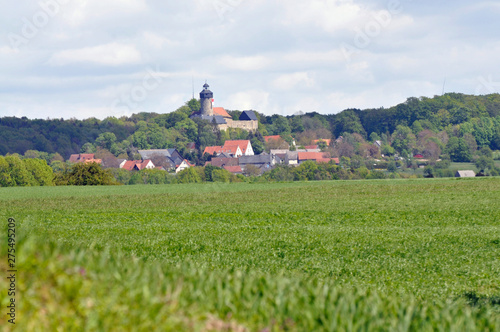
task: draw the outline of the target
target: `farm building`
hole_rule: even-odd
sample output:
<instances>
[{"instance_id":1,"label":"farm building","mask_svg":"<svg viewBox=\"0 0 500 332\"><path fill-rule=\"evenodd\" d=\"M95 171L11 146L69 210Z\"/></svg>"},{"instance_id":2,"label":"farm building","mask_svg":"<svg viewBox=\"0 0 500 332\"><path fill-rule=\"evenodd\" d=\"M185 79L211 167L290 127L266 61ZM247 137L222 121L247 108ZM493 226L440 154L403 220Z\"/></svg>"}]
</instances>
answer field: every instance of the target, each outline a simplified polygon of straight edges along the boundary
<instances>
[{"instance_id":1,"label":"farm building","mask_svg":"<svg viewBox=\"0 0 500 332\"><path fill-rule=\"evenodd\" d=\"M476 175L474 171L470 170L467 170L463 171L457 171L455 175L455 177L464 178L472 177L476 177Z\"/></svg>"}]
</instances>

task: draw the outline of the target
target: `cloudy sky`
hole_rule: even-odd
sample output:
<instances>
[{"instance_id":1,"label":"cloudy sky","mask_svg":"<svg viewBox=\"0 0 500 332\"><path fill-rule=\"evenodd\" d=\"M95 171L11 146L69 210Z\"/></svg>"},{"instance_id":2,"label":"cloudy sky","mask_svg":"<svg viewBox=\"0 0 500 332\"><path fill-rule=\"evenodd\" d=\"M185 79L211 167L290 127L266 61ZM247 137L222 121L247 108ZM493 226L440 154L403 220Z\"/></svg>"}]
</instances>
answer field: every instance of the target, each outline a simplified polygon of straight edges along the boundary
<instances>
[{"instance_id":1,"label":"cloudy sky","mask_svg":"<svg viewBox=\"0 0 500 332\"><path fill-rule=\"evenodd\" d=\"M500 19L499 1L389 0L163 0L30 0L4 3L0 18L0 116L25 116L29 118L78 118L118 116L141 112L170 113L192 97L193 85L197 96L206 80L214 93L216 105L231 109L254 109L266 114L290 115L299 111L332 114L350 108L390 107L412 96L435 96L447 91L481 95L500 91Z\"/></svg>"}]
</instances>

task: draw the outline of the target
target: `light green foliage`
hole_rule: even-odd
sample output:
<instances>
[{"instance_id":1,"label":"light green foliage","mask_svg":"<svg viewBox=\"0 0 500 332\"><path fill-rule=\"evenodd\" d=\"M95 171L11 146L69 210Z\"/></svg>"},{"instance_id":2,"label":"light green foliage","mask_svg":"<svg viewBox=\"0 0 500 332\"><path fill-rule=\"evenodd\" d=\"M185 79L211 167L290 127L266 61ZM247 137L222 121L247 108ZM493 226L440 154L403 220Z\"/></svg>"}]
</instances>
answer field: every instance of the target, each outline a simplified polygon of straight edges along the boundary
<instances>
[{"instance_id":1,"label":"light green foliage","mask_svg":"<svg viewBox=\"0 0 500 332\"><path fill-rule=\"evenodd\" d=\"M497 331L500 325L498 312L500 239L500 178L464 180L418 180L311 182L272 184L199 184L178 186L11 188L0 188L0 217L16 216L18 227L19 271L18 285L25 295L18 308L20 330L141 330L162 331L207 330L216 323L220 330L246 329L250 331L274 330L307 331L371 330L378 331ZM1 262L6 262L6 244L4 236L0 241ZM1 278L0 288L5 290L7 279ZM1 298L4 307L9 298L4 294ZM25 240L39 236L43 242Z\"/></svg>"},{"instance_id":2,"label":"light green foliage","mask_svg":"<svg viewBox=\"0 0 500 332\"><path fill-rule=\"evenodd\" d=\"M26 169L26 165L23 162L18 155L9 155L4 158L8 165L7 171L10 177L12 186L34 186L38 185L32 173Z\"/></svg>"},{"instance_id":3,"label":"light green foliage","mask_svg":"<svg viewBox=\"0 0 500 332\"><path fill-rule=\"evenodd\" d=\"M392 147L397 151L401 153L404 150L409 151L413 151L416 145L416 138L409 127L399 125L396 129L392 136Z\"/></svg>"},{"instance_id":4,"label":"light green foliage","mask_svg":"<svg viewBox=\"0 0 500 332\"><path fill-rule=\"evenodd\" d=\"M51 167L47 165L46 161L41 159L33 159L24 159L23 162L25 166L27 171L31 173L35 180L33 185L48 186L54 186L54 176L53 171Z\"/></svg>"},{"instance_id":5,"label":"light green foliage","mask_svg":"<svg viewBox=\"0 0 500 332\"><path fill-rule=\"evenodd\" d=\"M202 182L202 179L196 169L192 167L191 167L182 171L177 174L177 179L178 183L184 183L182 184L191 183L198 183Z\"/></svg>"},{"instance_id":6,"label":"light green foliage","mask_svg":"<svg viewBox=\"0 0 500 332\"><path fill-rule=\"evenodd\" d=\"M95 145L101 148L105 149L110 150L113 145L114 144L115 144L117 139L115 134L111 132L101 133L95 140ZM92 149L90 148L92 147L88 146L86 147Z\"/></svg>"}]
</instances>

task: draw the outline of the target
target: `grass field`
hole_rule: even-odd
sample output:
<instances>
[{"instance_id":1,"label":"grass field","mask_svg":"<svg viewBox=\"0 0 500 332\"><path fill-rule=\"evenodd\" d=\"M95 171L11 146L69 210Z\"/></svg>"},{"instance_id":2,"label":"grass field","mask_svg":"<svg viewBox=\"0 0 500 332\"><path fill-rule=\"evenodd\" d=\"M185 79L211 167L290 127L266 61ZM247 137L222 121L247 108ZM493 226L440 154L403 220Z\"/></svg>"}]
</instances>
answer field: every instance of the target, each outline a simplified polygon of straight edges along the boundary
<instances>
[{"instance_id":1,"label":"grass field","mask_svg":"<svg viewBox=\"0 0 500 332\"><path fill-rule=\"evenodd\" d=\"M0 188L0 218L16 217L19 236L19 286L23 295L19 305L19 322L27 330L45 330L60 326L65 330L237 330L332 330L479 330L499 331L500 327L500 178L458 179L304 182L269 184L220 184L77 188L73 187L35 188ZM1 249L3 268L6 261L6 241L2 235ZM2 279L2 308L7 304Z\"/></svg>"}]
</instances>

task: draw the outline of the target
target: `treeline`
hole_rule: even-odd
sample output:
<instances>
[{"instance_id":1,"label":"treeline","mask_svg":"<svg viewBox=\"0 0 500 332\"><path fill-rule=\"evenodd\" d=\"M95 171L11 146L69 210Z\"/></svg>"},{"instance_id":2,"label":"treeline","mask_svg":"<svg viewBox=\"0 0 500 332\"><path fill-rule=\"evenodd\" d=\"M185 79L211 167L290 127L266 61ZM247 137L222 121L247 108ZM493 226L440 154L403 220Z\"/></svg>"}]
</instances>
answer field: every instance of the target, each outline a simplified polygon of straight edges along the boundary
<instances>
[{"instance_id":1,"label":"treeline","mask_svg":"<svg viewBox=\"0 0 500 332\"><path fill-rule=\"evenodd\" d=\"M149 113L141 113L119 118L111 117L101 120L94 118L84 120L68 119L31 120L26 118L6 117L0 119L0 155L17 153L23 154L29 149L53 154L57 153L67 160L72 153L98 153L98 158L105 159L111 157L126 159L136 159L138 149L153 149L176 148L191 162L203 162L201 153L205 146L222 145L229 139L250 139L257 154L265 149L264 135L281 135L290 145L294 138L299 146L309 144L312 140L320 138L336 138L347 133L357 133L367 140L376 135L391 145L391 138L398 127L407 128L417 137L420 132L445 133L450 137L455 137L467 140L466 134L472 135L478 147L488 146L492 150L500 150L500 95L473 96L451 93L433 98L409 98L406 102L390 108L370 109L365 110L353 109L346 110L338 114L324 115L317 113L285 117L279 115L267 116L257 113L259 120L259 131L254 135L245 131L233 129L219 133L210 122L189 119L189 115L194 111L199 109L199 103L195 98L173 112L163 114ZM195 142L197 150L193 151L187 148L189 142ZM234 110L228 112L236 119L241 112Z\"/></svg>"}]
</instances>

